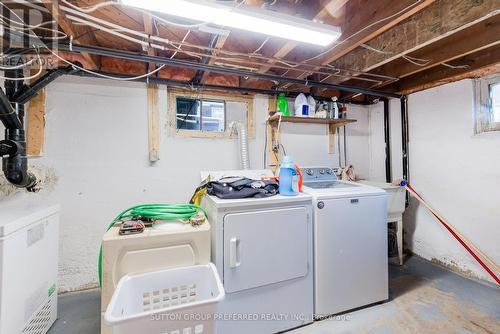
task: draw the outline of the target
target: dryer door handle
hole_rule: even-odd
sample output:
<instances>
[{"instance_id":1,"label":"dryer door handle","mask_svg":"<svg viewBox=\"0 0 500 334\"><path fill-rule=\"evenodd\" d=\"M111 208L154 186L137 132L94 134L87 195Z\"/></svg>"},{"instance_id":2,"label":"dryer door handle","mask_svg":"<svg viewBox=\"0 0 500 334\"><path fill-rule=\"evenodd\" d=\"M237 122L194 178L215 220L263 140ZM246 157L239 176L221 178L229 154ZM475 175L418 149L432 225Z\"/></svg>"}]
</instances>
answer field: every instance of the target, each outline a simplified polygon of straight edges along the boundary
<instances>
[{"instance_id":1,"label":"dryer door handle","mask_svg":"<svg viewBox=\"0 0 500 334\"><path fill-rule=\"evenodd\" d=\"M230 250L229 248L230 255L229 253L230 259L230 265L229 263L230 268L236 268L240 266L241 265L240 258L240 239L236 238L231 238L230 241Z\"/></svg>"}]
</instances>

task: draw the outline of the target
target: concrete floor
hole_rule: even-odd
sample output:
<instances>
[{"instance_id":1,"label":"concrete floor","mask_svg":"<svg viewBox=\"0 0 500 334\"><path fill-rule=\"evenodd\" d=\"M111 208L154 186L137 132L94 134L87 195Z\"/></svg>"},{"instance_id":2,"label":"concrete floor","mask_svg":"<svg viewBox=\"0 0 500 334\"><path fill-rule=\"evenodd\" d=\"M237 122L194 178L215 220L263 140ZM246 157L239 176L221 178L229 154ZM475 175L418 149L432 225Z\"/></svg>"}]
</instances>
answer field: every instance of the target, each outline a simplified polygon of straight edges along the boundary
<instances>
[{"instance_id":1,"label":"concrete floor","mask_svg":"<svg viewBox=\"0 0 500 334\"><path fill-rule=\"evenodd\" d=\"M493 334L500 333L500 289L481 284L462 277L417 257L412 257L406 261L404 266L390 266L390 301L386 303L348 313L338 319L321 321L290 332L290 334L345 334L349 333L386 334L421 333ZM59 318L48 334L96 334L100 332L100 296L97 290L63 295L59 298Z\"/></svg>"}]
</instances>

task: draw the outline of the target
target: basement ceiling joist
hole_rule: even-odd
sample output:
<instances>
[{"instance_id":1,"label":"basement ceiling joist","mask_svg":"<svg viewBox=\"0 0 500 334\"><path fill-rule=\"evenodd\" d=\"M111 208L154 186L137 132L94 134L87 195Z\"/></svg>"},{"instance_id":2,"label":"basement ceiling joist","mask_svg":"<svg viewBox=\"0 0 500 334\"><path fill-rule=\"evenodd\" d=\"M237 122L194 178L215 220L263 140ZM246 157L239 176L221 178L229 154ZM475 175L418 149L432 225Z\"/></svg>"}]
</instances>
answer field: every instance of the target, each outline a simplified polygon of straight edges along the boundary
<instances>
[{"instance_id":1,"label":"basement ceiling joist","mask_svg":"<svg viewBox=\"0 0 500 334\"><path fill-rule=\"evenodd\" d=\"M115 5L102 7L90 14L98 18L127 28L168 39L177 45L166 50L153 50L97 29L76 24L69 19L67 13L54 6L55 2L43 0L62 30L74 38L72 43L91 46L99 46L149 55L227 68L239 68L253 73L270 74L272 78L281 76L325 83L341 83L362 88L375 88L394 92L397 86L406 91L414 91L414 87L407 86L413 82L422 87L419 75L434 82L437 77L429 76L427 71L435 70L442 75L453 77L473 73L486 62L495 65L500 59L500 54L491 53L499 42L498 12L498 2L494 0L322 0L315 1L299 0L247 0L245 5L264 7L279 12L340 26L343 32L340 42L329 48L320 48L277 38L231 30L229 34L219 35L194 29L190 31L182 27L161 23L133 9ZM276 81L207 70L197 70L170 65L155 74L159 78L206 85L275 89ZM86 68L124 75L141 75L153 70L155 66L109 56L98 56L87 53L80 54L61 52L69 60L82 62ZM461 60L471 61L470 55L481 55L489 52L491 56L464 68L442 68L441 62L456 64ZM310 91L310 87L299 84L285 84L277 87L293 91ZM402 55L431 60L424 66L417 66L403 59ZM73 4L80 7L92 6L104 0L68 0ZM334 89L317 89L313 92L327 95L340 94ZM63 1L58 1L59 7L68 5ZM373 50L362 48L363 43L367 45ZM286 63L299 64L287 67ZM374 52L373 48L384 52ZM352 93L343 97L353 97Z\"/></svg>"}]
</instances>

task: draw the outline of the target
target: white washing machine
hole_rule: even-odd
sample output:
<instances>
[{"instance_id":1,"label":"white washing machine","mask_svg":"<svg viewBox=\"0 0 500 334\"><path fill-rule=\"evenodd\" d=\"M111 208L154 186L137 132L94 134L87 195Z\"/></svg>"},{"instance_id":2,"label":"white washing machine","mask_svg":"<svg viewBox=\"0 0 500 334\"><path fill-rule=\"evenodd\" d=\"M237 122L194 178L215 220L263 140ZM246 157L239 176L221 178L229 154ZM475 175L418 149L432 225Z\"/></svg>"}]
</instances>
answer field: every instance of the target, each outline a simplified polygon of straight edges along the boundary
<instances>
[{"instance_id":1,"label":"white washing machine","mask_svg":"<svg viewBox=\"0 0 500 334\"><path fill-rule=\"evenodd\" d=\"M212 227L212 261L216 266L225 288L226 297L218 309L217 334L270 334L294 328L312 322L313 304L313 287L312 218L312 198L308 195L302 194L295 197L275 196L267 198L259 198L224 200L211 196L206 196L202 204L207 211ZM256 179L264 175L272 175L271 171L230 171L209 174L219 176L245 176ZM202 177L208 174L202 172Z\"/></svg>"},{"instance_id":2,"label":"white washing machine","mask_svg":"<svg viewBox=\"0 0 500 334\"><path fill-rule=\"evenodd\" d=\"M338 313L386 300L388 299L387 207L387 194L383 189L356 183L339 181L332 169L324 167L302 168L304 175L304 192L313 196L314 220L315 315L321 317Z\"/></svg>"},{"instance_id":3,"label":"white washing machine","mask_svg":"<svg viewBox=\"0 0 500 334\"><path fill-rule=\"evenodd\" d=\"M158 221L150 228L146 228L143 233L130 235L119 235L119 224L117 224L104 234L102 242L102 279L101 302L101 313L102 319L120 278L127 274L137 274L161 270L176 267L206 264L210 262L210 224L207 222L200 226L194 226L180 222ZM101 321L101 334L112 334L112 328Z\"/></svg>"}]
</instances>

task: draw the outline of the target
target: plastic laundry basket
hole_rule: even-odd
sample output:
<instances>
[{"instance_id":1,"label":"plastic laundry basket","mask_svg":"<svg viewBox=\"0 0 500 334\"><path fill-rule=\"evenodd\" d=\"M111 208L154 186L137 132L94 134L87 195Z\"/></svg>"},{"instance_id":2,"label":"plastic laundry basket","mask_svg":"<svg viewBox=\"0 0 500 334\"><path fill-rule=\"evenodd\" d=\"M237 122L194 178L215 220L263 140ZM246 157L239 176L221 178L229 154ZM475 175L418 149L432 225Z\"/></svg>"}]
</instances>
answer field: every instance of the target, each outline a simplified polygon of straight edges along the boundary
<instances>
[{"instance_id":1,"label":"plastic laundry basket","mask_svg":"<svg viewBox=\"0 0 500 334\"><path fill-rule=\"evenodd\" d=\"M106 311L104 319L107 324L113 326L113 334L210 334L215 333L214 326L214 316L217 303L224 299L225 294L221 281L213 264L184 267L136 275L126 275L119 282Z\"/></svg>"}]
</instances>

